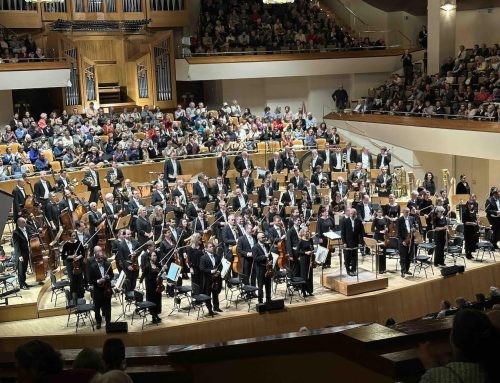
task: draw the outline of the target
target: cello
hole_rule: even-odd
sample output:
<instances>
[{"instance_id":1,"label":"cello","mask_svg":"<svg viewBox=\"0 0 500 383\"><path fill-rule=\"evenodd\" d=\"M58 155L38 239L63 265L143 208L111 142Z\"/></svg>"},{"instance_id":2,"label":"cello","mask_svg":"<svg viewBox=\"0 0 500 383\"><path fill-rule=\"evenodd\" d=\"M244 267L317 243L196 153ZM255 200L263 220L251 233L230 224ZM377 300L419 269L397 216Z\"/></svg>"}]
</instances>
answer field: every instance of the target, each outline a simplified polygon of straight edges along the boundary
<instances>
[{"instance_id":1,"label":"cello","mask_svg":"<svg viewBox=\"0 0 500 383\"><path fill-rule=\"evenodd\" d=\"M237 273L241 274L243 271L243 263L242 263L238 254L237 247L237 245L233 245L231 248L232 253L233 257L233 261L232 266L234 272Z\"/></svg>"}]
</instances>

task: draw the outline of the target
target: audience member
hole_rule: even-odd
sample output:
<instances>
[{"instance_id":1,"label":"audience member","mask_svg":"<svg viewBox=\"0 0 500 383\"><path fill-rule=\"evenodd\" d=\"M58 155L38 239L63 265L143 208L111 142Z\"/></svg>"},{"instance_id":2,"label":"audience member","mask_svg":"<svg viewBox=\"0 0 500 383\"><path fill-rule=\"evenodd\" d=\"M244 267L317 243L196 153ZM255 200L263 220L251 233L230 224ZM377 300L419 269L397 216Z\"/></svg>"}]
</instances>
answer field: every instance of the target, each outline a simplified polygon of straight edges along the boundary
<instances>
[{"instance_id":1,"label":"audience member","mask_svg":"<svg viewBox=\"0 0 500 383\"><path fill-rule=\"evenodd\" d=\"M126 367L125 350L125 346L122 340L118 338L111 338L106 340L103 346L102 357L104 361L106 371L115 370L124 370Z\"/></svg>"}]
</instances>

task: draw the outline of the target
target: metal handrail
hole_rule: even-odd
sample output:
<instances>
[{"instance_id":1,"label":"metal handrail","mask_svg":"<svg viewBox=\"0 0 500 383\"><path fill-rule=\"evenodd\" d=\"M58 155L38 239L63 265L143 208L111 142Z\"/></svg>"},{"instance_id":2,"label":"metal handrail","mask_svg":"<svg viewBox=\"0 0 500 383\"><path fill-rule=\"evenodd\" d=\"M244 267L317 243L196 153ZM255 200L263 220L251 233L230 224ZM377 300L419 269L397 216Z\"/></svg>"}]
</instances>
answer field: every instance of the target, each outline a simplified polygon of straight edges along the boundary
<instances>
[{"instance_id":1,"label":"metal handrail","mask_svg":"<svg viewBox=\"0 0 500 383\"><path fill-rule=\"evenodd\" d=\"M340 0L336 0L343 8L355 18L361 22L361 23L365 25L370 25L367 23L358 16L353 10L348 7Z\"/></svg>"},{"instance_id":2,"label":"metal handrail","mask_svg":"<svg viewBox=\"0 0 500 383\"><path fill-rule=\"evenodd\" d=\"M351 114L358 114L362 115L369 114L377 114L397 116L406 117L434 118L448 119L459 120L474 120L478 122L484 121L485 122L500 122L500 121L496 121L488 117L482 116L471 116L471 117L459 115L451 114L436 114L430 115L426 113L417 113L409 111L407 112L393 111L372 110L361 113L354 112ZM489 103L490 104L499 105L500 103L496 102Z\"/></svg>"},{"instance_id":3,"label":"metal handrail","mask_svg":"<svg viewBox=\"0 0 500 383\"><path fill-rule=\"evenodd\" d=\"M359 36L360 35L363 33L397 33L400 35L411 44L412 44L412 40L409 37L399 30L391 29L387 30L365 30L357 32Z\"/></svg>"}]
</instances>

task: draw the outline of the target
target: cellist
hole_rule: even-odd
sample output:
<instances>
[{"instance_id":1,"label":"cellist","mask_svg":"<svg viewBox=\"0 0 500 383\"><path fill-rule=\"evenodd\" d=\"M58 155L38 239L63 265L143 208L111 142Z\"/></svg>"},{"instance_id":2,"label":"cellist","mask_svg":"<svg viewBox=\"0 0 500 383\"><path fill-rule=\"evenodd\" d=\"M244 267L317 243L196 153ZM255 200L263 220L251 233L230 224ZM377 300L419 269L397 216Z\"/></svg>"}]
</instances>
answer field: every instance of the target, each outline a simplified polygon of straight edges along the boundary
<instances>
[{"instance_id":1,"label":"cellist","mask_svg":"<svg viewBox=\"0 0 500 383\"><path fill-rule=\"evenodd\" d=\"M84 244L78 240L77 231L71 232L71 239L64 243L61 253L61 260L65 263L68 276L70 280L70 289L75 305L78 298L84 298L84 292L83 279L85 267L83 262L84 254Z\"/></svg>"},{"instance_id":2,"label":"cellist","mask_svg":"<svg viewBox=\"0 0 500 383\"><path fill-rule=\"evenodd\" d=\"M160 272L164 271L168 268L166 264L161 266L159 261L156 252L153 252L144 267L143 273L146 287L146 299L151 302L155 303L156 306L150 309L150 313L152 316L152 322L155 324L161 322L161 318L159 316L162 310L162 306L161 291L162 290L158 291L157 286L158 286L157 281L159 277L161 279Z\"/></svg>"}]
</instances>

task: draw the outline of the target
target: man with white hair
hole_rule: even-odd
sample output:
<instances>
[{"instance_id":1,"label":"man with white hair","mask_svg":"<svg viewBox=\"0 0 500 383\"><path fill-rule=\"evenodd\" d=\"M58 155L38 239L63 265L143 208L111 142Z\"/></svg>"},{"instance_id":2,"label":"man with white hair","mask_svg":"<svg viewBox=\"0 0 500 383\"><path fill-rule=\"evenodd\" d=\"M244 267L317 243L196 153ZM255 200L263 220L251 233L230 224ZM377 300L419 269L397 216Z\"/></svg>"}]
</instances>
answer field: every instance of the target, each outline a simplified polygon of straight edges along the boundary
<instances>
[{"instance_id":1,"label":"man with white hair","mask_svg":"<svg viewBox=\"0 0 500 383\"><path fill-rule=\"evenodd\" d=\"M113 193L108 193L105 195L104 212L109 219L114 229L115 223L119 218L120 210L121 210L119 205L114 203L114 198Z\"/></svg>"}]
</instances>

